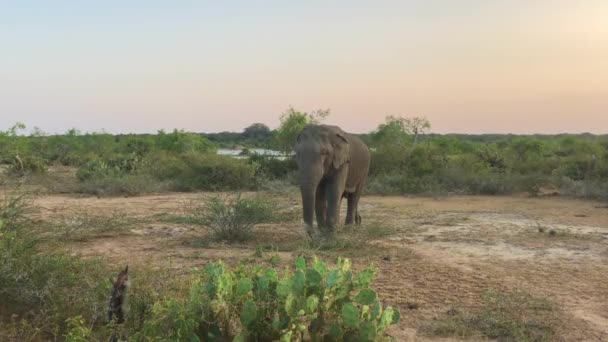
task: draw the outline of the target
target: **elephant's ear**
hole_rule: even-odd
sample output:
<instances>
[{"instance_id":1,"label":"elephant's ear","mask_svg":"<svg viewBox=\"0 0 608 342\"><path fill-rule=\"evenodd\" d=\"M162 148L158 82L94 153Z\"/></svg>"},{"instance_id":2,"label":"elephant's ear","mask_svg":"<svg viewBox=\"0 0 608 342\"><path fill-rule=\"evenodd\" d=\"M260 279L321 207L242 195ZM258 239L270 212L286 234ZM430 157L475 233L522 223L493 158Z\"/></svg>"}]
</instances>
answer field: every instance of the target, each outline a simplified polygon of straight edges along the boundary
<instances>
[{"instance_id":1,"label":"elephant's ear","mask_svg":"<svg viewBox=\"0 0 608 342\"><path fill-rule=\"evenodd\" d=\"M342 132L337 133L333 143L332 142L333 152L333 158L332 162L334 167L337 169L341 167L344 164L350 161L350 150L348 141Z\"/></svg>"}]
</instances>

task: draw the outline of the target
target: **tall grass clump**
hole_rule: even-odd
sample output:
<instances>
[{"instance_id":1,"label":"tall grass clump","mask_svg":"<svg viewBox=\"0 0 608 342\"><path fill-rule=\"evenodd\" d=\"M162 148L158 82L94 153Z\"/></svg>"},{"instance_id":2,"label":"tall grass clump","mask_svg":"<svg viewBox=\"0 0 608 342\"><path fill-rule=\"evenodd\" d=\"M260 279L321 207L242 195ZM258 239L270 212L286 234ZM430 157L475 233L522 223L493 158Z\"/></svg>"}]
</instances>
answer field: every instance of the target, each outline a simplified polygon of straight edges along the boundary
<instances>
[{"instance_id":1,"label":"tall grass clump","mask_svg":"<svg viewBox=\"0 0 608 342\"><path fill-rule=\"evenodd\" d=\"M248 198L242 197L240 193L227 198L219 196L215 196L206 201L203 205L194 209L193 217L199 223L211 229L214 238L218 240L233 242L240 242L245 241L251 237L253 229L260 224L267 223L273 220L275 216L275 208L271 202L259 196Z\"/></svg>"},{"instance_id":2,"label":"tall grass clump","mask_svg":"<svg viewBox=\"0 0 608 342\"><path fill-rule=\"evenodd\" d=\"M100 310L104 305L107 284L103 279L103 266L97 260L86 261L71 257L59 252L43 252L40 247L40 241L35 238L31 230L32 221L27 216L32 209L29 197L23 194L15 193L6 195L0 202L0 316L5 314L9 317L18 318L7 331L11 331L10 338L20 340L29 339L33 335L37 335L43 339L60 336L66 327L65 320L75 313L84 315L89 322L96 324L101 319ZM8 322L7 317L0 317L0 322Z\"/></svg>"}]
</instances>

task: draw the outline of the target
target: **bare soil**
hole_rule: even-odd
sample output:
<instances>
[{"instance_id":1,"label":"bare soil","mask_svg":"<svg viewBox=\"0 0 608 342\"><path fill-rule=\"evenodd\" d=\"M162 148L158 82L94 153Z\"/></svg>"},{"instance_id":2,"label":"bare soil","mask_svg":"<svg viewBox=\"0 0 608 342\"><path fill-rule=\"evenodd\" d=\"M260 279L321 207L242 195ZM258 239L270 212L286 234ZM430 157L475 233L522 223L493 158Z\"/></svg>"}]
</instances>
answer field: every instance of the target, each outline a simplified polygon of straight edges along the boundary
<instances>
[{"instance_id":1,"label":"bare soil","mask_svg":"<svg viewBox=\"0 0 608 342\"><path fill-rule=\"evenodd\" d=\"M519 289L553 300L562 313L563 320L558 332L560 341L608 341L608 209L604 203L555 197L531 198L524 196L498 197L450 197L441 199L367 196L362 199L360 209L364 223L391 228L389 236L369 239L365 248L348 253L357 267L363 267L372 262L380 269L375 286L384 301L401 309L403 321L389 332L400 341L435 340L419 335L419 326L451 309L466 310L478 307L483 293L490 289L505 291ZM307 236L298 220L261 226L257 229L254 241L239 245L227 245L207 242L208 233L205 228L158 219L163 215L180 214L190 201L207 195L203 194L164 194L129 198L80 198L65 196L46 196L37 198L41 220L52 220L55 215L65 215L73 212L112 213L119 211L140 220L135 224L116 234L106 234L81 241L72 241L66 244L72 254L87 257L101 256L117 266L127 263L133 268L142 265L169 269L177 273L220 259L230 263L252 261L256 245L275 245L282 264L289 265ZM280 195L282 205L294 212L296 219L300 210L298 195ZM328 260L332 255L324 254Z\"/></svg>"}]
</instances>

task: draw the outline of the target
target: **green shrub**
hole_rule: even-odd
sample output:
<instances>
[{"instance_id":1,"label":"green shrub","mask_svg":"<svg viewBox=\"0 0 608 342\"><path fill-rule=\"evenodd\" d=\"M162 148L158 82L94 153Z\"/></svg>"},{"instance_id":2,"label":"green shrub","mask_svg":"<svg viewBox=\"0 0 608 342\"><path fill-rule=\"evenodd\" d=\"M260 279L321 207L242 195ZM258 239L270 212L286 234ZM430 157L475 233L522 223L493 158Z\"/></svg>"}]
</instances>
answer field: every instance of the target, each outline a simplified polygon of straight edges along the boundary
<instances>
[{"instance_id":1,"label":"green shrub","mask_svg":"<svg viewBox=\"0 0 608 342\"><path fill-rule=\"evenodd\" d=\"M87 162L80 166L77 171L76 176L80 181L86 181L91 179L102 178L110 176L121 176L135 173L145 166L145 161L135 154L130 155L122 155L111 158L103 159L94 159Z\"/></svg>"},{"instance_id":2,"label":"green shrub","mask_svg":"<svg viewBox=\"0 0 608 342\"><path fill-rule=\"evenodd\" d=\"M115 196L119 195L134 196L143 194L163 191L169 187L167 184L160 181L147 174L141 173L136 174L95 176L79 183L76 191L80 193L101 196Z\"/></svg>"},{"instance_id":3,"label":"green shrub","mask_svg":"<svg viewBox=\"0 0 608 342\"><path fill-rule=\"evenodd\" d=\"M255 189L257 185L257 181L255 176L256 172L255 168L246 161L224 156L209 154L188 153L181 155L158 154L151 158L149 172L159 180L171 182L174 189L178 191L193 191L197 190L220 191L245 190Z\"/></svg>"},{"instance_id":4,"label":"green shrub","mask_svg":"<svg viewBox=\"0 0 608 342\"><path fill-rule=\"evenodd\" d=\"M66 327L66 319L79 314L95 325L100 318L98 310L105 305L109 284L104 279L104 268L97 260L84 260L53 252L41 252L38 240L33 237L29 218L25 217L29 204L23 197L12 197L0 205L0 242L0 303L2 303L2 313L15 314L20 318L13 327L13 338L24 339L28 336L60 337Z\"/></svg>"},{"instance_id":5,"label":"green shrub","mask_svg":"<svg viewBox=\"0 0 608 342\"><path fill-rule=\"evenodd\" d=\"M3 222L3 231L18 231L22 229L26 226L31 223L29 216L35 209L30 203L31 198L27 193L16 191L14 192L5 194L0 201L0 221Z\"/></svg>"},{"instance_id":6,"label":"green shrub","mask_svg":"<svg viewBox=\"0 0 608 342\"><path fill-rule=\"evenodd\" d=\"M245 241L250 237L253 229L256 225L269 222L273 219L275 209L270 202L261 197L243 198L239 193L236 197L225 200L219 197L213 197L207 201L205 205L195 210L194 216L197 221L211 229L215 238L219 240L232 241Z\"/></svg>"},{"instance_id":7,"label":"green shrub","mask_svg":"<svg viewBox=\"0 0 608 342\"><path fill-rule=\"evenodd\" d=\"M351 271L349 260L339 260L335 269L316 259L308 266L302 258L297 258L295 271L280 275L275 269L258 266L252 268L240 267L233 271L229 270L220 262L207 265L204 271L196 275L188 296L181 300L170 298L155 303L152 316L144 325L143 329L135 337L139 339L153 338L171 341L189 340L198 341L231 340L236 341L265 340L297 341L302 339L338 341L348 340L369 341L389 340L384 334L385 329L400 320L399 310L383 306L377 297L376 292L369 287L375 274L375 269L371 266L358 273Z\"/></svg>"},{"instance_id":8,"label":"green shrub","mask_svg":"<svg viewBox=\"0 0 608 342\"><path fill-rule=\"evenodd\" d=\"M257 172L255 176L273 180L287 178L290 173L297 170L297 164L293 158L279 159L273 156L255 154L251 154L248 160L250 164L254 165Z\"/></svg>"},{"instance_id":9,"label":"green shrub","mask_svg":"<svg viewBox=\"0 0 608 342\"><path fill-rule=\"evenodd\" d=\"M9 164L8 173L14 175L18 176L22 176L28 173L39 174L43 174L47 172L49 167L49 162L37 156L26 156L12 159Z\"/></svg>"}]
</instances>

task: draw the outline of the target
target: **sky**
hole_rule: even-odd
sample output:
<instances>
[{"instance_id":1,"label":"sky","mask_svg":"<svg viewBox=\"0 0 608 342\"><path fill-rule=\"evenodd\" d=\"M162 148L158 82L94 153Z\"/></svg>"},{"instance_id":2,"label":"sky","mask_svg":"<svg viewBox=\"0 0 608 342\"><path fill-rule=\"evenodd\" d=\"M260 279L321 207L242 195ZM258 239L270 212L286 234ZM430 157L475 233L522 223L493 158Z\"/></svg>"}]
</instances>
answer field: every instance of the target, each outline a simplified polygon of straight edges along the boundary
<instances>
[{"instance_id":1,"label":"sky","mask_svg":"<svg viewBox=\"0 0 608 342\"><path fill-rule=\"evenodd\" d=\"M20 122L50 133L64 132L74 126L82 131L145 132L176 128L199 132L239 131L255 121L276 128L281 114L291 106L299 110L331 109L327 122L353 132L370 132L389 115L427 117L435 133L608 133L608 0L503 0L297 1L180 1L0 0L0 131Z\"/></svg>"}]
</instances>

